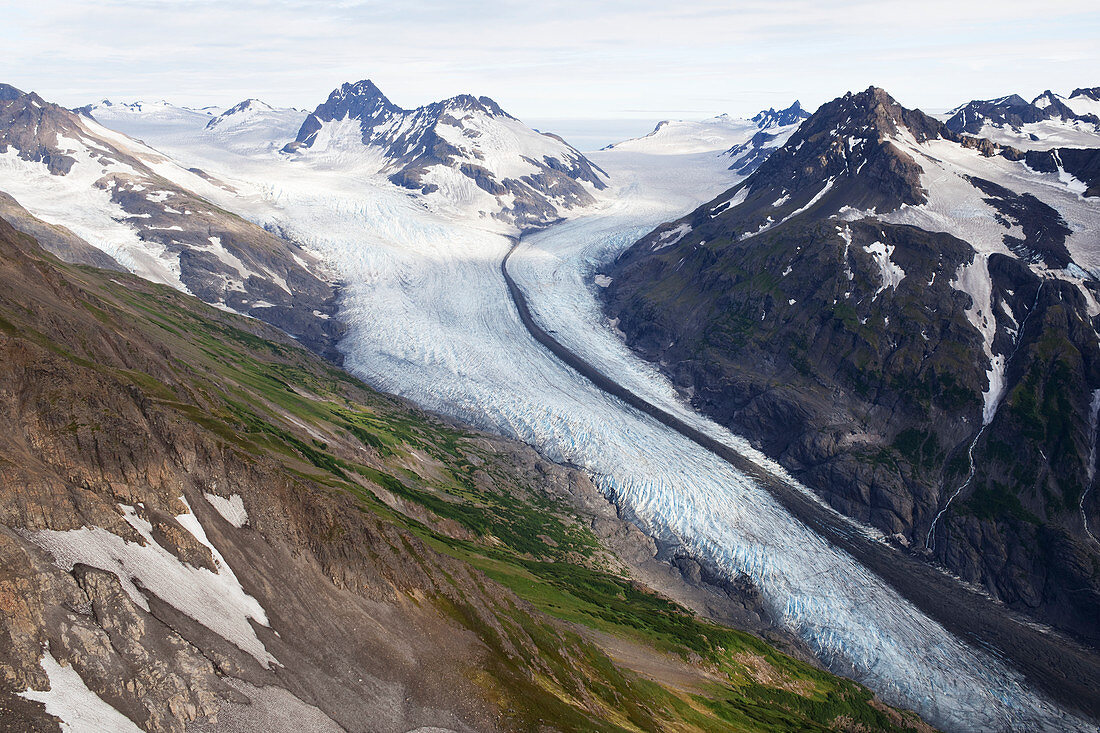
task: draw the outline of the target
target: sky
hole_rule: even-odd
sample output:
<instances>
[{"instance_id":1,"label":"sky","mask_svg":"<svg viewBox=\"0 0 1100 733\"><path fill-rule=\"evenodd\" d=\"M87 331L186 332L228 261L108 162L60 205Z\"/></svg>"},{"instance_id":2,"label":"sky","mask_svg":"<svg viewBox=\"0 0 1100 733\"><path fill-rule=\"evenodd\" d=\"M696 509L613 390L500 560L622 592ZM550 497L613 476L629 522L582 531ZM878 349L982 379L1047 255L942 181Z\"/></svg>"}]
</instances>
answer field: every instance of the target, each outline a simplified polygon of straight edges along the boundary
<instances>
[{"instance_id":1,"label":"sky","mask_svg":"<svg viewBox=\"0 0 1100 733\"><path fill-rule=\"evenodd\" d=\"M440 1L316 0L0 0L0 47L4 48L0 80L70 107L101 99L164 99L180 105L227 107L250 96L278 105L312 109L342 82L370 78L396 103L409 108L464 92L491 96L512 114L542 129L576 129L575 135L610 136L619 128L641 134L662 118L701 119L722 113L744 116L798 99L810 109L847 91L881 85L904 105L939 112L969 100L1017 93L1030 98L1048 88L1067 95L1075 87L1100 85L1100 4L1097 0L839 1L770 0L766 2L645 0Z\"/></svg>"}]
</instances>

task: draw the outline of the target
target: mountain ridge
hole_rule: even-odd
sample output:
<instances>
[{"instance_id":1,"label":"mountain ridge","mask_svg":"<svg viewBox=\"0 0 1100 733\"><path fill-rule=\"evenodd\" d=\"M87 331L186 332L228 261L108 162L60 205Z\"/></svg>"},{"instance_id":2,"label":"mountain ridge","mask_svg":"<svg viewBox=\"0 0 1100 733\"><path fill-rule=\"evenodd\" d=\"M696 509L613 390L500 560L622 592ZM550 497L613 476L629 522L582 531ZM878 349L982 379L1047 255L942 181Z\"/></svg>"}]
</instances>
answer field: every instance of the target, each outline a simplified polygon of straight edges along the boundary
<instances>
[{"instance_id":1,"label":"mountain ridge","mask_svg":"<svg viewBox=\"0 0 1100 733\"><path fill-rule=\"evenodd\" d=\"M276 324L318 351L340 360L335 345L343 330L336 316L337 286L325 278L325 269L315 255L213 204L195 192L217 184L200 173L183 170L154 150L100 126L95 120L45 101L35 93L8 92L0 103L0 153L13 154L22 164L8 167L0 176L0 187L35 218L65 229L137 273L195 294L208 301ZM173 181L160 174L162 167L172 168ZM62 257L73 248L53 250ZM191 188L174 182L185 178ZM42 239L48 247L57 239Z\"/></svg>"},{"instance_id":2,"label":"mountain ridge","mask_svg":"<svg viewBox=\"0 0 1100 733\"><path fill-rule=\"evenodd\" d=\"M1089 271L1087 191L1053 162L1069 149L1029 153L957 134L930 116L900 106L881 89L873 88L826 103L747 179L687 216L659 227L601 271L612 282L604 289L606 309L636 351L662 368L695 407L749 438L838 509L893 536L899 545L930 554L967 580L983 584L996 597L1095 642L1097 633L1084 599L1100 593L1100 579L1086 560L1096 554L1082 528L1082 513L1098 510L1081 487L1088 481L1093 390L1100 388L1095 303L1100 285ZM1013 475L1010 444L1038 469ZM1094 162L1097 151L1075 151L1069 154ZM1058 364L1060 388L1051 383L1050 364ZM1060 389L1065 396L1041 409L1024 406L1053 400Z\"/></svg>"},{"instance_id":3,"label":"mountain ridge","mask_svg":"<svg viewBox=\"0 0 1100 733\"><path fill-rule=\"evenodd\" d=\"M489 98L464 94L409 110L394 105L370 79L337 87L304 121L295 140L282 149L289 155L303 155L340 145L346 152L348 142L338 143L321 135L327 129L357 121L362 148L382 154L382 170L392 183L446 203L480 208L479 215L509 223L520 229L543 226L562 217L569 210L595 203L594 194L607 188L606 173L558 136L533 131Z\"/></svg>"}]
</instances>

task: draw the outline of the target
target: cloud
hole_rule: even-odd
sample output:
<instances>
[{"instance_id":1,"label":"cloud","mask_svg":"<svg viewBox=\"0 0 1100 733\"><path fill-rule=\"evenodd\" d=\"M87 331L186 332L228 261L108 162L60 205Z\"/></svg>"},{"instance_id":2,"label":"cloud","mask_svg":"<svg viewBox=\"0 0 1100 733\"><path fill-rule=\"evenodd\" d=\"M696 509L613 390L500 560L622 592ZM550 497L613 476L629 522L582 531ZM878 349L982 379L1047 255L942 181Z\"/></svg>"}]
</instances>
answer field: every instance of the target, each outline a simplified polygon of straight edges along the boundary
<instances>
[{"instance_id":1,"label":"cloud","mask_svg":"<svg viewBox=\"0 0 1100 733\"><path fill-rule=\"evenodd\" d=\"M465 91L492 96L517 115L544 118L637 116L628 110L675 109L746 113L799 96L809 106L870 83L882 84L906 103L934 108L1013 90L1027 94L1099 83L1083 74L1100 66L1100 20L1092 2L924 2L808 2L801 0L671 3L652 0L588 2L577 0L454 2L255 0L108 0L96 4L39 0L31 12L19 7L4 8L7 81L73 106L98 97L164 97L180 103L229 105L248 95L278 104L312 108L339 82L371 77L399 104L414 105Z\"/></svg>"}]
</instances>

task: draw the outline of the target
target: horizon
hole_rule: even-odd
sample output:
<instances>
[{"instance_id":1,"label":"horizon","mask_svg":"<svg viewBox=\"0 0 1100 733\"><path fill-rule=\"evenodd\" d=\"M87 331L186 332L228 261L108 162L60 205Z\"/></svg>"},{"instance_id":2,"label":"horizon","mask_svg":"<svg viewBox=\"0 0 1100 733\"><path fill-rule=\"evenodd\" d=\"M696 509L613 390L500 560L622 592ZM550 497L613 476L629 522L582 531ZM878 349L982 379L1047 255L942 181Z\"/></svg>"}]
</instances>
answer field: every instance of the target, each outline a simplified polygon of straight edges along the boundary
<instances>
[{"instance_id":1,"label":"horizon","mask_svg":"<svg viewBox=\"0 0 1100 733\"><path fill-rule=\"evenodd\" d=\"M398 105L409 108L463 93L488 96L521 120L619 120L705 119L724 113L741 118L800 99L808 110L845 93L880 85L906 107L946 110L972 99L989 99L1016 93L1030 100L1048 88L1061 94L1100 83L1090 76L1100 65L1100 16L1089 2L1066 0L1041 8L1019 0L958 5L936 0L915 13L899 0L877 3L843 0L822 5L798 0L730 4L707 0L688 9L671 9L653 0L592 4L563 0L528 7L497 0L458 10L438 0L407 8L376 0L348 0L334 4L295 0L201 0L180 7L160 0L107 0L93 8L61 0L43 0L30 10L5 0L8 21L0 33L8 52L7 82L71 108L102 99L164 99L178 106L227 108L250 96L276 106L311 109L343 82L371 78ZM127 30L125 40L115 41L119 27Z\"/></svg>"},{"instance_id":2,"label":"horizon","mask_svg":"<svg viewBox=\"0 0 1100 733\"><path fill-rule=\"evenodd\" d=\"M796 103L812 115L821 105L806 105L799 96L784 102L774 102L742 115L721 111L710 115L702 110L662 110L670 114L662 116L631 116L596 118L559 116L553 117L525 118L516 115L526 124L539 131L557 134L578 149L587 152L594 152L608 145L644 136L655 131L656 126L667 121L702 122L725 116L737 119L749 119L760 112L785 110ZM217 115L249 99L271 104L266 98L252 95L228 104L212 104L199 101L180 102L164 96L142 97L129 96L103 97L77 104L62 104L71 109L108 102L113 105L154 104L163 103L173 107L195 111L211 110L210 114ZM949 107L930 108L906 104L898 100L903 106L933 115L941 115L970 101L982 99L995 99L1010 95L1006 94L987 98L971 97ZM373 80L366 77L338 83L314 105L282 105L282 109L294 109L308 114L342 84ZM1029 102L1048 90L1067 98L1074 89L1053 89L1048 87L1032 95L1019 95ZM36 89L23 88L16 84L10 84L21 91L36 93L48 102L61 103ZM823 101L822 104L850 93L858 93L861 89L848 89ZM413 105L399 104L403 108L410 109L440 100L428 99ZM375 84L387 98L393 99L387 90ZM893 96L889 89L878 84L869 84L883 89ZM464 92L457 92L439 99L451 98ZM505 111L511 113L506 104L500 104ZM648 110L627 110L642 113ZM469 92L477 96L488 96ZM489 97L499 104L499 100Z\"/></svg>"}]
</instances>

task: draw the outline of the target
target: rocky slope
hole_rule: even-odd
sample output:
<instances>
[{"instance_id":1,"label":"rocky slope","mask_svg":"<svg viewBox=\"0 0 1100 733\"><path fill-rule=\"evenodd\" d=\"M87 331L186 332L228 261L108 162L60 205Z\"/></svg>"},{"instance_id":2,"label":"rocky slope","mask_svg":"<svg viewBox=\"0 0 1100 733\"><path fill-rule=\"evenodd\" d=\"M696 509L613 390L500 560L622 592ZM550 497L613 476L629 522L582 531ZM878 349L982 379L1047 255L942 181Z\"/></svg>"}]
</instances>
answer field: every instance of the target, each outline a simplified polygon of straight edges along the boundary
<instances>
[{"instance_id":1,"label":"rocky slope","mask_svg":"<svg viewBox=\"0 0 1100 733\"><path fill-rule=\"evenodd\" d=\"M1008 603L1096 643L1100 638L1095 609L1100 598L1100 546L1087 529L1100 521L1100 505L1093 490L1100 364L1096 328L1100 226L1093 182L1098 150L1066 149L1027 152L960 135L929 116L902 107L878 88L828 102L744 182L687 216L657 228L608 268L607 310L636 351L659 364L696 406L751 439L839 510L874 526L915 552L924 553Z\"/></svg>"},{"instance_id":2,"label":"rocky slope","mask_svg":"<svg viewBox=\"0 0 1100 733\"><path fill-rule=\"evenodd\" d=\"M593 193L606 188L606 175L560 137L532 130L487 97L462 95L407 111L395 105L368 79L339 87L304 120L295 140L284 151L299 155L329 155L343 158L345 163L361 163L386 174L393 183L423 193L435 206L479 217L501 220L520 229L541 226L560 218L566 211L594 203Z\"/></svg>"},{"instance_id":3,"label":"rocky slope","mask_svg":"<svg viewBox=\"0 0 1100 733\"><path fill-rule=\"evenodd\" d=\"M47 235L39 224L33 231L47 248L65 259L103 266L111 259L134 273L191 293L212 304L250 315L282 328L317 352L339 359L334 346L344 329L335 318L337 293L334 284L323 279L324 267L315 255L210 203L200 192L221 184L197 170L185 170L150 148L37 96L3 85L0 92L0 189L35 219L53 231ZM18 216L16 225L24 228L27 217ZM101 250L106 259L91 255L90 249ZM74 238L92 247L73 246ZM207 119L203 112L188 112Z\"/></svg>"},{"instance_id":4,"label":"rocky slope","mask_svg":"<svg viewBox=\"0 0 1100 733\"><path fill-rule=\"evenodd\" d=\"M189 296L126 274L63 264L0 219L0 408L7 429L0 437L0 728L15 730L202 730L814 730L928 729L911 716L881 706L866 690L784 656L751 636L702 620L639 582L643 577L694 606L744 620L754 615L751 590L708 586L687 562L681 572L656 568L652 546L611 512L582 473L546 463L526 447L456 427L375 393L259 322L210 308Z\"/></svg>"}]
</instances>

